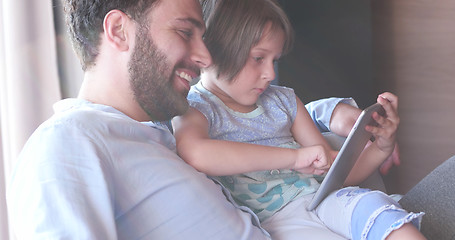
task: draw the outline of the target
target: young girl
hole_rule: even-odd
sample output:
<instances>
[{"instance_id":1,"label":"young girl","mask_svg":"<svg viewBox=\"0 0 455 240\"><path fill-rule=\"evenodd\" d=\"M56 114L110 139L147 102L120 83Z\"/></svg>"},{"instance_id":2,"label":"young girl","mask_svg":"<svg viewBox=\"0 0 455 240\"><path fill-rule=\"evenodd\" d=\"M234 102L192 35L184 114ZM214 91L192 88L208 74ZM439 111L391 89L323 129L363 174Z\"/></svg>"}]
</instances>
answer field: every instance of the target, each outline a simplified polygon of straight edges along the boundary
<instances>
[{"instance_id":1,"label":"young girl","mask_svg":"<svg viewBox=\"0 0 455 240\"><path fill-rule=\"evenodd\" d=\"M200 82L193 86L188 96L192 108L183 116L173 120L178 152L182 158L195 168L207 174L227 188L238 203L249 207L256 213L265 229L271 234L272 239L300 239L305 236L314 239L400 239L407 237L411 239L424 239L415 226L419 224L421 214L408 213L400 208L398 204L383 193L354 187L345 188L331 194L313 211L307 211L306 207L319 185L313 175L326 172L336 155L315 126L304 106L292 89L268 85L275 77L274 64L292 46L292 29L284 11L272 0L219 0L215 1L205 1L204 14L208 25L204 40L213 58L213 66L203 70ZM397 97L390 93L380 94L377 100L386 110L387 118L374 115L379 127L368 126L367 130L373 133L376 140L365 149L345 184L350 185L358 184L374 171L393 151L395 144L395 134L399 121L397 114Z\"/></svg>"}]
</instances>

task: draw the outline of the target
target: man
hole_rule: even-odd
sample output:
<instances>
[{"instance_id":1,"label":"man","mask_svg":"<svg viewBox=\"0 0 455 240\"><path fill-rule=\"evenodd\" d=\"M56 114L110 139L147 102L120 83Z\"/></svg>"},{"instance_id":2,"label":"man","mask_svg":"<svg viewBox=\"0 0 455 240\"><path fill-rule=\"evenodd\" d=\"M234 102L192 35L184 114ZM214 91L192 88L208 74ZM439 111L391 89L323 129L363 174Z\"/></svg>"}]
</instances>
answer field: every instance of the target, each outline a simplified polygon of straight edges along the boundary
<instances>
[{"instance_id":1,"label":"man","mask_svg":"<svg viewBox=\"0 0 455 240\"><path fill-rule=\"evenodd\" d=\"M240 210L227 201L219 186L186 164L176 155L174 138L165 125L158 123L185 112L189 106L186 100L190 80L199 74L199 69L211 65L211 58L202 40L205 25L202 19L200 5L197 0L148 0L126 1L116 0L90 1L68 0L66 4L67 18L73 43L85 71L84 81L77 99L67 99L55 104L55 114L38 128L28 141L19 158L8 192L8 207L15 235L21 239L266 239L268 234L252 224L255 220L253 215Z\"/></svg>"}]
</instances>

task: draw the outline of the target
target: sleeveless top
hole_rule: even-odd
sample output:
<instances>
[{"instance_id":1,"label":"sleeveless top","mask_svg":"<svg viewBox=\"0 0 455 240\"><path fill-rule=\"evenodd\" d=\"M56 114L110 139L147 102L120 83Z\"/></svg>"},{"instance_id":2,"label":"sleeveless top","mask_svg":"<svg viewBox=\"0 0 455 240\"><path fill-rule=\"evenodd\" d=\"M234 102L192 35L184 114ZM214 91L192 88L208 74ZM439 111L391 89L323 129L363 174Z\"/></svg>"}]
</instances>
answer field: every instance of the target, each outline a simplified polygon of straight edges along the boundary
<instances>
[{"instance_id":1,"label":"sleeveless top","mask_svg":"<svg viewBox=\"0 0 455 240\"><path fill-rule=\"evenodd\" d=\"M296 115L297 110L295 93L292 89L284 87L271 85L260 96L257 102L257 108L249 113L236 112L225 105L219 98L203 87L201 81L192 87L188 95L190 106L197 109L207 118L209 127L208 133L211 139L215 139L289 148L296 148L301 147L295 141L291 132L291 127ZM211 176L228 189L237 203L251 208L258 216L261 221L271 216L288 203L297 197L316 192L319 185L313 175L300 173L295 171L282 169L276 169L269 171L262 171L226 176Z\"/></svg>"}]
</instances>

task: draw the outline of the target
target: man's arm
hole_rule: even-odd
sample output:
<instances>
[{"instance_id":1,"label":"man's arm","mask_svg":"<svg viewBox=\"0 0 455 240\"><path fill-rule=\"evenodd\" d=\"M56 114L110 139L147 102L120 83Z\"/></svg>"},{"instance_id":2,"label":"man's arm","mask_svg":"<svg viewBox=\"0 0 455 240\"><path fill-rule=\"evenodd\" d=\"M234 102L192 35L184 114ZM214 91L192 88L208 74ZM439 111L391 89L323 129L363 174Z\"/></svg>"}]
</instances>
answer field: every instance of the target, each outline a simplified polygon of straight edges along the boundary
<instances>
[{"instance_id":1,"label":"man's arm","mask_svg":"<svg viewBox=\"0 0 455 240\"><path fill-rule=\"evenodd\" d=\"M352 127L360 112L358 108L356 102L351 98L337 98L333 97L318 100L307 103L305 106L310 115L320 132L328 132L330 131L346 137ZM349 110L349 113L344 114L344 110ZM356 116L356 111L359 111L359 112ZM340 134L344 132L348 132L345 134ZM331 129L333 125L335 129ZM352 125L348 125L351 123L352 121Z\"/></svg>"},{"instance_id":2,"label":"man's arm","mask_svg":"<svg viewBox=\"0 0 455 240\"><path fill-rule=\"evenodd\" d=\"M331 131L336 134L345 137L347 137L349 133L354 125L358 117L360 116L361 110L358 108L345 103L339 103L337 104L332 113L329 126Z\"/></svg>"},{"instance_id":3,"label":"man's arm","mask_svg":"<svg viewBox=\"0 0 455 240\"><path fill-rule=\"evenodd\" d=\"M14 175L8 190L8 208L17 239L58 239L62 238L99 239L117 239L109 191L99 162L95 160L99 157L95 151L85 151L92 148L92 140L82 137L74 137L75 127L68 131L62 130L57 126L38 130L39 135L34 134L26 145L18 160Z\"/></svg>"}]
</instances>

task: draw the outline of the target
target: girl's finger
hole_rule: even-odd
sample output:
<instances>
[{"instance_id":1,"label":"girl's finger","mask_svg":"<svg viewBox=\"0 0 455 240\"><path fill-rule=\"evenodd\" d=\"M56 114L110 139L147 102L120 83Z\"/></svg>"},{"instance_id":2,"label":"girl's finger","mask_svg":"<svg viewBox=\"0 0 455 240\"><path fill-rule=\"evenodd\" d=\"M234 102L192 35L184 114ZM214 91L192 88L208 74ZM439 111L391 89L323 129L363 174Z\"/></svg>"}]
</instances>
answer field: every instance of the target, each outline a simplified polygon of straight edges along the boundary
<instances>
[{"instance_id":1,"label":"girl's finger","mask_svg":"<svg viewBox=\"0 0 455 240\"><path fill-rule=\"evenodd\" d=\"M388 119L382 116L376 112L375 111L372 116L375 121L376 121L379 126L380 127L384 128L388 126L387 125L391 124L390 123Z\"/></svg>"},{"instance_id":2,"label":"girl's finger","mask_svg":"<svg viewBox=\"0 0 455 240\"><path fill-rule=\"evenodd\" d=\"M398 109L398 98L394 95L390 93L384 93L380 95L379 95L377 99L377 102L381 104L385 110L387 118L396 123L400 122L399 121L398 112L397 107Z\"/></svg>"},{"instance_id":3,"label":"girl's finger","mask_svg":"<svg viewBox=\"0 0 455 240\"><path fill-rule=\"evenodd\" d=\"M395 95L389 92L384 92L386 93L383 93L378 96L378 100L382 100L381 99L388 101L393 107L396 111L398 108L398 97Z\"/></svg>"}]
</instances>

